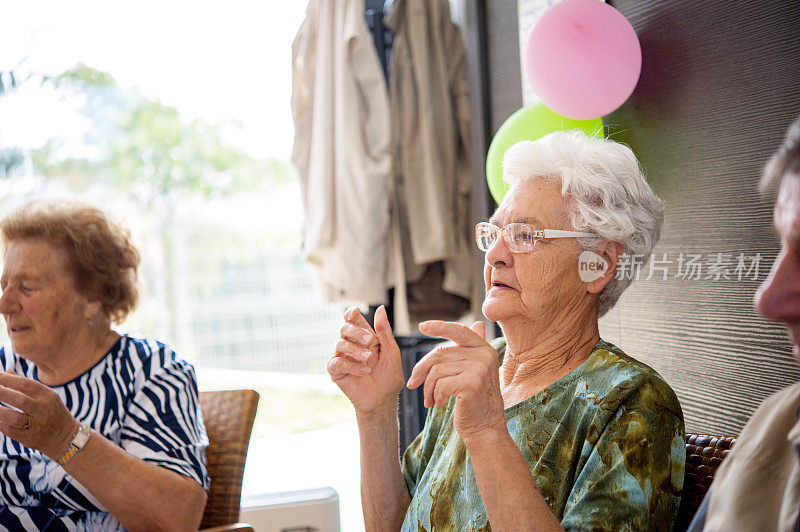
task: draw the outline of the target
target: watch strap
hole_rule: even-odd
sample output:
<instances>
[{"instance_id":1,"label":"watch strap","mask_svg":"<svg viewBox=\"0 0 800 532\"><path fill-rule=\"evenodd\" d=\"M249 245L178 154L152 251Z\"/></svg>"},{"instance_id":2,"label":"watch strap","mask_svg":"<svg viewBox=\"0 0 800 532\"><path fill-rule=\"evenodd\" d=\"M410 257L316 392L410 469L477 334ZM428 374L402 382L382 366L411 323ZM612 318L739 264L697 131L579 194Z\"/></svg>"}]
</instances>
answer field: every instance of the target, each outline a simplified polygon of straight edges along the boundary
<instances>
[{"instance_id":1,"label":"watch strap","mask_svg":"<svg viewBox=\"0 0 800 532\"><path fill-rule=\"evenodd\" d=\"M90 435L89 428L85 425L81 425L74 436L67 451L58 459L58 464L62 466L68 462L79 452L84 448L89 439Z\"/></svg>"}]
</instances>

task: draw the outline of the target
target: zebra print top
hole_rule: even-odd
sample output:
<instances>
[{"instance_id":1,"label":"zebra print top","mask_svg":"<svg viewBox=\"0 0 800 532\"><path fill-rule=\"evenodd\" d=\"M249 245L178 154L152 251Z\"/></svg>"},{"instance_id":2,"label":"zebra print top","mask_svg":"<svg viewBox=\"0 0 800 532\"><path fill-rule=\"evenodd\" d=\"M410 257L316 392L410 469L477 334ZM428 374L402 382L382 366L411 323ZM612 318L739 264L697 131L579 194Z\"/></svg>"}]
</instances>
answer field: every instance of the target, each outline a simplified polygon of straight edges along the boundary
<instances>
[{"instance_id":1,"label":"zebra print top","mask_svg":"<svg viewBox=\"0 0 800 532\"><path fill-rule=\"evenodd\" d=\"M194 479L208 490L205 451L208 444L198 399L196 379L193 367L181 359L165 344L147 339L134 338L124 335L95 366L70 382L53 387L74 417L137 457ZM64 471L57 463L38 451L26 447L0 433L0 530L36 530L59 531L84 530L124 530L120 522L106 510L93 495ZM3 368L37 380L37 368L7 347L0 347L0 362Z\"/></svg>"}]
</instances>

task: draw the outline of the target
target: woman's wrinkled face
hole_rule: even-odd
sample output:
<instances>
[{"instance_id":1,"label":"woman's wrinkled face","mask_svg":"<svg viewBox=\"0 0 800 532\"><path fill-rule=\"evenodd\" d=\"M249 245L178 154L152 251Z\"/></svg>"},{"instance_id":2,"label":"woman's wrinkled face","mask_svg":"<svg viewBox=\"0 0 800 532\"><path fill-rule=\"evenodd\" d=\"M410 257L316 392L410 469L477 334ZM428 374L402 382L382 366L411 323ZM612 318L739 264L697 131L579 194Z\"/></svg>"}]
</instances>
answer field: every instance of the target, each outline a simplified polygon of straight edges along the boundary
<instances>
[{"instance_id":1,"label":"woman's wrinkled face","mask_svg":"<svg viewBox=\"0 0 800 532\"><path fill-rule=\"evenodd\" d=\"M555 319L573 304L577 304L586 294L586 288L578 274L578 259L581 249L573 238L542 240L536 243L532 251L528 253L511 253L502 238L498 238L485 255L484 276L486 292L482 309L485 316L492 321L504 323L519 318L529 322ZM511 188L490 221L501 228L513 222L531 224L536 229L571 229L568 207L561 193L560 183L530 180L519 183Z\"/></svg>"},{"instance_id":2,"label":"woman's wrinkled face","mask_svg":"<svg viewBox=\"0 0 800 532\"><path fill-rule=\"evenodd\" d=\"M78 293L69 272L66 252L41 239L23 239L10 241L4 259L4 267L0 282L2 293L0 300L0 311L4 316L13 351L35 362L47 360L59 354L79 330L86 327L88 303L85 297Z\"/></svg>"}]
</instances>

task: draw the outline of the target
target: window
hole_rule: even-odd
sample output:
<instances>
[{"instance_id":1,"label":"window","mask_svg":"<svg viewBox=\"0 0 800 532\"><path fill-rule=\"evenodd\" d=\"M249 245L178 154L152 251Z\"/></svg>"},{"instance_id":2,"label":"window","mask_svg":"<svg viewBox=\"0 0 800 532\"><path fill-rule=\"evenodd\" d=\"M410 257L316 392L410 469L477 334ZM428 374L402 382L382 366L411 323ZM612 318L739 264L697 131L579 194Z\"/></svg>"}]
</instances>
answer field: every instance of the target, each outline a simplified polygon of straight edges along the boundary
<instances>
[{"instance_id":1,"label":"window","mask_svg":"<svg viewBox=\"0 0 800 532\"><path fill-rule=\"evenodd\" d=\"M251 2L237 0L221 5L144 0L135 4L111 4L101 1L16 3L5 7L6 20L14 21L0 35L0 215L33 198L73 198L102 207L129 228L142 255L140 274L142 297L137 311L116 330L165 340L196 365L201 389L248 387L260 391L261 399L245 474L243 495L331 486L339 492L343 530L360 529L358 441L352 409L324 371L341 325L342 308L322 303L313 288L308 267L300 256L302 212L299 187L291 163L291 42L305 14L305 2Z\"/></svg>"}]
</instances>

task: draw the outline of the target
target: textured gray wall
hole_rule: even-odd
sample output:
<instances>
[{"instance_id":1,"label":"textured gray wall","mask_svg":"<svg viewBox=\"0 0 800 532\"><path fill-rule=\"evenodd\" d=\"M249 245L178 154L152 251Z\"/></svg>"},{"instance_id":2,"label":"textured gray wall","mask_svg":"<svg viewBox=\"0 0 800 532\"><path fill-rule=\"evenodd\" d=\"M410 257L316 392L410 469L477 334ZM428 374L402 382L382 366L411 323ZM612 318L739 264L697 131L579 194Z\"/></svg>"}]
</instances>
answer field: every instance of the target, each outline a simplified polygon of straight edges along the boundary
<instances>
[{"instance_id":1,"label":"textured gray wall","mask_svg":"<svg viewBox=\"0 0 800 532\"><path fill-rule=\"evenodd\" d=\"M494 1L490 0L485 3L486 9L487 42L488 54L488 81L490 100L490 127L492 136L502 124L511 114L522 106L522 100L517 18L517 0L506 0Z\"/></svg>"}]
</instances>

